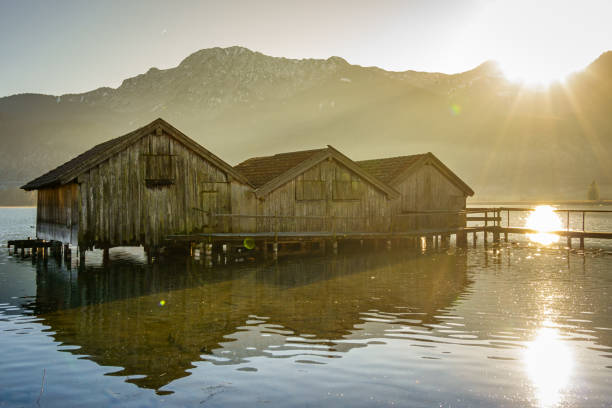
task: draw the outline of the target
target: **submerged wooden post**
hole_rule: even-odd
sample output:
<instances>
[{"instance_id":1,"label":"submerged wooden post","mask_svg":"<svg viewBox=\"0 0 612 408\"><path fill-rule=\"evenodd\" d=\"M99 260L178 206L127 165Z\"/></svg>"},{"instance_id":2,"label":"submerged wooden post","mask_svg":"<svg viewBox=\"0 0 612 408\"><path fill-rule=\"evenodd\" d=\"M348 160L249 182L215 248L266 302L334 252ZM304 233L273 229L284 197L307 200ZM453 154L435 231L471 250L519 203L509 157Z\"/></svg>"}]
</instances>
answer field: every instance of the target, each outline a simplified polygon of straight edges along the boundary
<instances>
[{"instance_id":1,"label":"submerged wooden post","mask_svg":"<svg viewBox=\"0 0 612 408\"><path fill-rule=\"evenodd\" d=\"M104 247L103 250L103 264L107 264L108 263L110 258L109 253L109 249L108 247Z\"/></svg>"},{"instance_id":2,"label":"submerged wooden post","mask_svg":"<svg viewBox=\"0 0 612 408\"><path fill-rule=\"evenodd\" d=\"M487 237L488 219L488 212L486 211L484 212L485 216L483 234L483 239L486 246L487 241Z\"/></svg>"},{"instance_id":3,"label":"submerged wooden post","mask_svg":"<svg viewBox=\"0 0 612 408\"><path fill-rule=\"evenodd\" d=\"M449 245L450 239L450 235L448 234L442 234L441 237L441 247L443 248L447 248Z\"/></svg>"},{"instance_id":4,"label":"submerged wooden post","mask_svg":"<svg viewBox=\"0 0 612 408\"><path fill-rule=\"evenodd\" d=\"M571 236L568 235L567 240L567 247L571 249L572 247L572 240Z\"/></svg>"},{"instance_id":5,"label":"submerged wooden post","mask_svg":"<svg viewBox=\"0 0 612 408\"><path fill-rule=\"evenodd\" d=\"M426 236L425 243L426 241L426 249L430 249L433 248L433 236Z\"/></svg>"},{"instance_id":6,"label":"submerged wooden post","mask_svg":"<svg viewBox=\"0 0 612 408\"><path fill-rule=\"evenodd\" d=\"M84 265L85 263L86 256L85 253L86 252L84 248L79 246L77 250L78 250L79 255L79 259L80 265Z\"/></svg>"},{"instance_id":7,"label":"submerged wooden post","mask_svg":"<svg viewBox=\"0 0 612 408\"><path fill-rule=\"evenodd\" d=\"M584 237L580 237L580 249L583 250L584 250Z\"/></svg>"},{"instance_id":8,"label":"submerged wooden post","mask_svg":"<svg viewBox=\"0 0 612 408\"><path fill-rule=\"evenodd\" d=\"M467 232L464 231L466 230L462 230L456 233L456 246L460 248L467 248Z\"/></svg>"}]
</instances>

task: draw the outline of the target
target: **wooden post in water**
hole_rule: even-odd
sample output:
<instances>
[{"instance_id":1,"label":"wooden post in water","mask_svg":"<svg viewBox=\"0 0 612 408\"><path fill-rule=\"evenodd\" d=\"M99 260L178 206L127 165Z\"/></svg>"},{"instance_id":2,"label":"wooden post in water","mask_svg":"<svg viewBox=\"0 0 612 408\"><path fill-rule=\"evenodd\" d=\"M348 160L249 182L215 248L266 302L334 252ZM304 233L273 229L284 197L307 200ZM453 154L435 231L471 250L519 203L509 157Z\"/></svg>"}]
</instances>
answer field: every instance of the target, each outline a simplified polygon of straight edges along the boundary
<instances>
[{"instance_id":1,"label":"wooden post in water","mask_svg":"<svg viewBox=\"0 0 612 408\"><path fill-rule=\"evenodd\" d=\"M584 237L580 237L580 249L583 250L584 250Z\"/></svg>"},{"instance_id":2,"label":"wooden post in water","mask_svg":"<svg viewBox=\"0 0 612 408\"><path fill-rule=\"evenodd\" d=\"M110 257L109 254L109 249L108 247L104 247L103 250L103 265L107 265L109 262Z\"/></svg>"},{"instance_id":3,"label":"wooden post in water","mask_svg":"<svg viewBox=\"0 0 612 408\"><path fill-rule=\"evenodd\" d=\"M500 238L501 218L501 210L497 209L495 213L495 218L496 218L494 222L495 230L493 234L493 239L495 244L500 242Z\"/></svg>"},{"instance_id":4,"label":"wooden post in water","mask_svg":"<svg viewBox=\"0 0 612 408\"><path fill-rule=\"evenodd\" d=\"M486 211L484 212L485 216L484 226L483 233L483 239L485 246L487 243L487 236L488 218L488 212Z\"/></svg>"},{"instance_id":5,"label":"wooden post in water","mask_svg":"<svg viewBox=\"0 0 612 408\"><path fill-rule=\"evenodd\" d=\"M464 229L456 233L456 246L460 248L467 248L467 234Z\"/></svg>"},{"instance_id":6,"label":"wooden post in water","mask_svg":"<svg viewBox=\"0 0 612 408\"><path fill-rule=\"evenodd\" d=\"M432 249L433 247L433 236L430 235L425 237L426 249Z\"/></svg>"},{"instance_id":7,"label":"wooden post in water","mask_svg":"<svg viewBox=\"0 0 612 408\"><path fill-rule=\"evenodd\" d=\"M84 266L85 264L86 256L85 251L86 253L85 248L84 248L80 246L77 249L77 250L79 254L79 262L81 266Z\"/></svg>"}]
</instances>

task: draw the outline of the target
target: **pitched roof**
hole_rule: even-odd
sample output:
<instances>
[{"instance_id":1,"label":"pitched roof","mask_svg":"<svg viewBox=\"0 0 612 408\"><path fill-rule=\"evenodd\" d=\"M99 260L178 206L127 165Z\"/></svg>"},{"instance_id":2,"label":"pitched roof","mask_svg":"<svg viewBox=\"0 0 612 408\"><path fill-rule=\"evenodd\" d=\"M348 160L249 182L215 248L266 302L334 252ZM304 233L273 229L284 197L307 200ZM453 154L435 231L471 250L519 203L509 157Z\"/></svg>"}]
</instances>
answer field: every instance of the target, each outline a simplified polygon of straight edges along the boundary
<instances>
[{"instance_id":1,"label":"pitched roof","mask_svg":"<svg viewBox=\"0 0 612 408\"><path fill-rule=\"evenodd\" d=\"M405 156L387 158L356 161L357 164L373 175L386 183L391 182L396 177L400 175L402 171L411 166L424 156L424 154L419 154L415 155Z\"/></svg>"},{"instance_id":2,"label":"pitched roof","mask_svg":"<svg viewBox=\"0 0 612 408\"><path fill-rule=\"evenodd\" d=\"M378 159L358 161L356 163L370 173L392 186L403 179L416 171L424 165L428 163L433 165L448 179L462 191L469 196L474 195L474 191L460 178L445 165L432 153L429 152L424 154Z\"/></svg>"},{"instance_id":3,"label":"pitched roof","mask_svg":"<svg viewBox=\"0 0 612 408\"><path fill-rule=\"evenodd\" d=\"M135 131L127 134L107 141L99 144L65 163L29 182L20 188L27 190L33 190L46 187L61 185L60 179L63 175L68 173L75 169L82 163L119 144L133 134Z\"/></svg>"},{"instance_id":4,"label":"pitched roof","mask_svg":"<svg viewBox=\"0 0 612 408\"><path fill-rule=\"evenodd\" d=\"M316 154L327 149L314 149L310 150L282 153L271 156L261 157L254 157L240 163L234 167L248 179L254 187L258 188L262 186Z\"/></svg>"},{"instance_id":5,"label":"pitched roof","mask_svg":"<svg viewBox=\"0 0 612 408\"><path fill-rule=\"evenodd\" d=\"M349 158L328 144L327 148L277 154L273 156L251 158L239 164L235 168L247 177L252 185L256 187L255 193L259 197L263 197L320 162L329 158L333 158L357 174L371 184L390 197L395 197L400 194L391 187L366 171Z\"/></svg>"},{"instance_id":6,"label":"pitched roof","mask_svg":"<svg viewBox=\"0 0 612 408\"><path fill-rule=\"evenodd\" d=\"M191 139L162 119L159 118L142 127L124 135L107 141L97 145L67 162L20 187L25 190L32 190L65 184L71 181L80 174L135 142L144 136L149 134L157 129L162 129L170 135L201 156L208 160L227 173L246 184L250 184L246 178L231 166Z\"/></svg>"}]
</instances>

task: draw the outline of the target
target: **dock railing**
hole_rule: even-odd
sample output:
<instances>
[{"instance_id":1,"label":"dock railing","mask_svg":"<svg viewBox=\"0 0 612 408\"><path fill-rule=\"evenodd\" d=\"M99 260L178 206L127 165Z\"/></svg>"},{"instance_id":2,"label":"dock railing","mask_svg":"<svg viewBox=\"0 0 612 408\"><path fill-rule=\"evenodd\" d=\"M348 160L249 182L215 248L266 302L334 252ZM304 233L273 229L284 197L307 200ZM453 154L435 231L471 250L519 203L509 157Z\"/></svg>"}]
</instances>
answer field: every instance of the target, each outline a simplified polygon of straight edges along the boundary
<instances>
[{"instance_id":1,"label":"dock railing","mask_svg":"<svg viewBox=\"0 0 612 408\"><path fill-rule=\"evenodd\" d=\"M467 214L483 214L480 216L468 216L466 220L469 222L484 221L484 226L495 226L507 228L518 228L525 227L525 225L511 225L511 213L530 213L536 210L535 208L523 207L471 207L466 209ZM552 211L560 215L564 231L579 231L586 232L586 222L587 214L612 214L612 210L584 209L555 209ZM580 214L580 218L578 222L570 217L571 214ZM523 219L514 217L514 220L524 221Z\"/></svg>"},{"instance_id":2,"label":"dock railing","mask_svg":"<svg viewBox=\"0 0 612 408\"><path fill-rule=\"evenodd\" d=\"M516 234L529 234L543 232L531 228L525 224L527 217L513 216L511 214L530 213L537 210L536 208L516 207L472 207L465 210L469 214L482 214L479 216L468 216L465 221L469 222L484 221L484 225L467 225L467 230L475 232L482 231L486 240L487 233L493 233L494 241L499 241L500 234L504 233L504 238L507 242L509 233ZM562 225L559 230L553 231L543 231L567 238L567 247L572 248L572 239L576 238L580 240L580 249L584 248L584 238L605 239L612 239L612 231L590 230L587 229L587 214L611 214L612 210L588 209L554 209L553 212L558 214ZM572 214L578 214L580 218L577 220Z\"/></svg>"},{"instance_id":3,"label":"dock railing","mask_svg":"<svg viewBox=\"0 0 612 408\"><path fill-rule=\"evenodd\" d=\"M231 226L231 232L321 232L337 234L356 233L406 233L418 231L429 231L438 230L442 231L459 229L465 226L466 210L457 211L436 210L432 211L417 211L391 215L359 216L313 215L250 215L240 214L208 213L213 225L221 224Z\"/></svg>"}]
</instances>

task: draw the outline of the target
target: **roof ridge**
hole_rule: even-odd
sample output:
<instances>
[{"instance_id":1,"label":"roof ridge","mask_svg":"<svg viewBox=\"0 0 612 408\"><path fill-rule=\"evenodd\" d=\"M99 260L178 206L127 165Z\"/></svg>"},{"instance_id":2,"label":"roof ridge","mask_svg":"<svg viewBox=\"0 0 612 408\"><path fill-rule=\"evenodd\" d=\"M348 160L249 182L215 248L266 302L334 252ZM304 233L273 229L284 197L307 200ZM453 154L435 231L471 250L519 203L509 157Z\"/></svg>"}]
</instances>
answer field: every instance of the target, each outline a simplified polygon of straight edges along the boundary
<instances>
[{"instance_id":1,"label":"roof ridge","mask_svg":"<svg viewBox=\"0 0 612 408\"><path fill-rule=\"evenodd\" d=\"M248 158L234 166L235 167L239 166L242 164L252 160L262 159L266 159L279 156L299 153L316 152L321 151L327 149L325 148L319 148L315 149L309 149L301 150L286 152L276 153L271 155L263 156L256 156Z\"/></svg>"},{"instance_id":2,"label":"roof ridge","mask_svg":"<svg viewBox=\"0 0 612 408\"><path fill-rule=\"evenodd\" d=\"M419 154L405 155L399 156L385 157L370 159L358 160L354 161L358 163L364 162L382 160L388 160L406 158L410 158L414 157L427 155L429 153L417 153Z\"/></svg>"},{"instance_id":3,"label":"roof ridge","mask_svg":"<svg viewBox=\"0 0 612 408\"><path fill-rule=\"evenodd\" d=\"M316 154L330 149L327 146L326 148L312 149L278 153L273 155L253 157L245 160L233 168L244 175L256 188L262 186L271 180L292 169L311 157Z\"/></svg>"}]
</instances>

